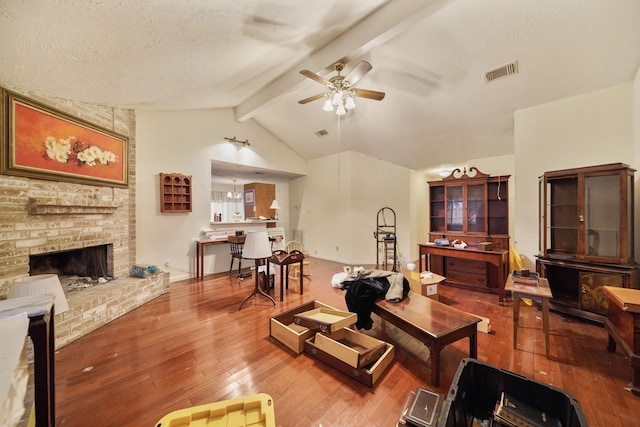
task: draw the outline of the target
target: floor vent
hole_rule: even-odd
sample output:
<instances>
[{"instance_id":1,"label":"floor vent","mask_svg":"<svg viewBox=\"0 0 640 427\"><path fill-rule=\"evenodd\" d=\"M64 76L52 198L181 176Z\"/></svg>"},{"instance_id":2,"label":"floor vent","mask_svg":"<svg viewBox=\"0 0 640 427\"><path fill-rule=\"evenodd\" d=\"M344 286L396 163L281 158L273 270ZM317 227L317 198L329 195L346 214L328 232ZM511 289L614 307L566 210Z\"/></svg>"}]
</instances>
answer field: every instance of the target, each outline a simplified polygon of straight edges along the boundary
<instances>
[{"instance_id":1,"label":"floor vent","mask_svg":"<svg viewBox=\"0 0 640 427\"><path fill-rule=\"evenodd\" d=\"M485 73L485 78L486 82L490 82L494 80L514 74L518 73L518 61L516 61Z\"/></svg>"}]
</instances>

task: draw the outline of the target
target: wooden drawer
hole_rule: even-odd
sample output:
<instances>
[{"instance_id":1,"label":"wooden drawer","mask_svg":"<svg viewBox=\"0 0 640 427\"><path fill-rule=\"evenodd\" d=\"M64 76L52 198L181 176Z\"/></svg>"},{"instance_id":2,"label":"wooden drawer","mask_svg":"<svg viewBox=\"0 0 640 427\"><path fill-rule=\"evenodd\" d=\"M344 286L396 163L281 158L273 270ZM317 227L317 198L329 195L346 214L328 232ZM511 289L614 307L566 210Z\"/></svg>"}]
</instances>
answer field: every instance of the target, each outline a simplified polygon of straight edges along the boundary
<instances>
[{"instance_id":1,"label":"wooden drawer","mask_svg":"<svg viewBox=\"0 0 640 427\"><path fill-rule=\"evenodd\" d=\"M373 363L359 368L351 366L349 363L341 359L345 354L341 348L336 354L332 354L317 346L316 341L317 337L322 334L317 334L305 340L304 349L307 354L325 363L342 372L357 381L372 388L378 381L394 359L394 346L383 341L378 341L385 345L384 353ZM355 331L351 331L356 334L365 335ZM326 349L332 352L332 348ZM333 347L340 348L338 345Z\"/></svg>"},{"instance_id":2,"label":"wooden drawer","mask_svg":"<svg viewBox=\"0 0 640 427\"><path fill-rule=\"evenodd\" d=\"M270 337L280 342L298 354L304 352L305 340L313 336L316 332L320 330L320 325L310 328L305 325L299 325L295 323L295 315L312 310L321 308L335 310L334 308L316 300L314 300L271 317L270 322Z\"/></svg>"},{"instance_id":3,"label":"wooden drawer","mask_svg":"<svg viewBox=\"0 0 640 427\"><path fill-rule=\"evenodd\" d=\"M487 287L487 277L485 274L481 274L464 272L451 271L447 270L447 281L449 281L467 285L474 286Z\"/></svg>"},{"instance_id":4,"label":"wooden drawer","mask_svg":"<svg viewBox=\"0 0 640 427\"><path fill-rule=\"evenodd\" d=\"M459 258L453 258L447 257L445 266L446 265L447 276L448 278L451 272L472 273L486 275L487 269L487 263L483 261L479 261Z\"/></svg>"},{"instance_id":5,"label":"wooden drawer","mask_svg":"<svg viewBox=\"0 0 640 427\"><path fill-rule=\"evenodd\" d=\"M360 368L372 364L380 358L387 349L385 342L355 331L349 328L343 328L333 333L329 336L321 333L316 333L315 338L315 346L327 353L333 355L353 367Z\"/></svg>"},{"instance_id":6,"label":"wooden drawer","mask_svg":"<svg viewBox=\"0 0 640 427\"><path fill-rule=\"evenodd\" d=\"M347 312L329 308L321 307L293 315L294 317L294 322L298 325L313 329L319 328L321 332L331 334L341 329L355 324L357 320L357 316L355 313Z\"/></svg>"}]
</instances>

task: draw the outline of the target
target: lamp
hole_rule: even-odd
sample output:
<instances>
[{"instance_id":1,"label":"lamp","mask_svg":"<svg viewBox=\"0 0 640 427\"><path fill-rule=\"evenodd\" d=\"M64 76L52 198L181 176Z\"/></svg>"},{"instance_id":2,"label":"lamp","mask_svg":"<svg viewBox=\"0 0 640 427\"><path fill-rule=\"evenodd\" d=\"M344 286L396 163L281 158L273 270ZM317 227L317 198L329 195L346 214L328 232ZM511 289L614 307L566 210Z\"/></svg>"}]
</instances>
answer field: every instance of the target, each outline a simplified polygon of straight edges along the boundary
<instances>
[{"instance_id":1,"label":"lamp","mask_svg":"<svg viewBox=\"0 0 640 427\"><path fill-rule=\"evenodd\" d=\"M67 300L58 277L56 274L42 274L40 275L35 275L22 278L16 279L9 293L8 298L42 295L43 294L49 294L54 295L55 313L60 314L67 311L69 307Z\"/></svg>"},{"instance_id":2,"label":"lamp","mask_svg":"<svg viewBox=\"0 0 640 427\"><path fill-rule=\"evenodd\" d=\"M231 200L235 201L236 208L233 217L235 221L240 221L242 218L242 214L239 210L238 205L239 201L242 197L242 193L237 192L236 189L236 181L237 180L233 179L233 193L229 191L227 194L227 198Z\"/></svg>"},{"instance_id":3,"label":"lamp","mask_svg":"<svg viewBox=\"0 0 640 427\"><path fill-rule=\"evenodd\" d=\"M280 207L278 202L275 198L272 202L272 203L269 208L270 209L276 210L276 216L273 218L277 219L277 210L281 208Z\"/></svg>"},{"instance_id":4,"label":"lamp","mask_svg":"<svg viewBox=\"0 0 640 427\"><path fill-rule=\"evenodd\" d=\"M226 137L224 137L225 140L230 142L235 145L248 146L250 146L249 140L247 139L243 141L242 140L238 140L234 135L232 138Z\"/></svg>"},{"instance_id":5,"label":"lamp","mask_svg":"<svg viewBox=\"0 0 640 427\"><path fill-rule=\"evenodd\" d=\"M240 304L238 310L241 310L244 304L251 298L257 295L262 295L270 299L275 306L275 300L261 289L259 285L258 270L260 265L264 264L264 259L271 257L272 253L271 246L269 240L268 234L266 230L260 230L247 233L242 254L243 258L255 260L255 283L253 292Z\"/></svg>"}]
</instances>

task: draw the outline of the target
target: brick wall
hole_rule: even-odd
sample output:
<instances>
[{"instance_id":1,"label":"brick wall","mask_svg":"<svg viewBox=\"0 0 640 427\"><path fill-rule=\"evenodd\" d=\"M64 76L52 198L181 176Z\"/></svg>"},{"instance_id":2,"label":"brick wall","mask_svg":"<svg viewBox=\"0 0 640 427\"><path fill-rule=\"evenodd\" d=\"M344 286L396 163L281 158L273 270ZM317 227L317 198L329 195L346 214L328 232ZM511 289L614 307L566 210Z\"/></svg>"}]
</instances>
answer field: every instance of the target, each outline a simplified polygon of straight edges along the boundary
<instances>
[{"instance_id":1,"label":"brick wall","mask_svg":"<svg viewBox=\"0 0 640 427\"><path fill-rule=\"evenodd\" d=\"M135 115L133 111L39 96L25 93L27 97L129 138L129 188L77 184L4 175L0 175L0 299L5 299L15 278L29 276L29 255L73 249L102 244L113 244L113 258L114 276L118 278L129 277L129 268L135 261L135 166L136 162ZM135 287L128 287L125 297L139 304L124 303L121 308L111 308L115 312L123 314L149 299L143 296L158 295L146 289L139 294ZM96 316L75 313L86 320ZM70 335L81 336L84 332L76 330ZM168 292L168 286L161 284L162 293ZM57 335L64 332L56 327ZM100 193L100 198L96 198L96 192ZM66 317L76 317L71 313Z\"/></svg>"}]
</instances>

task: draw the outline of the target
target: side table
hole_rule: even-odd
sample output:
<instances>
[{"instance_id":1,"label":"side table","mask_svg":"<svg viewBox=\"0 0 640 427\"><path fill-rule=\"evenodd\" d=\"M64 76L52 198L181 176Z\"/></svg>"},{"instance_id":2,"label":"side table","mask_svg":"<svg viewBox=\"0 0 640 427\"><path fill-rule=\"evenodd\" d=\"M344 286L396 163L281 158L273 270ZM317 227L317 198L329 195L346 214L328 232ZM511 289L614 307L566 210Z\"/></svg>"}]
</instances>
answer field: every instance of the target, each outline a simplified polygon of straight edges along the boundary
<instances>
[{"instance_id":1,"label":"side table","mask_svg":"<svg viewBox=\"0 0 640 427\"><path fill-rule=\"evenodd\" d=\"M619 344L624 354L629 360L632 370L632 380L630 384L630 390L635 395L640 396L640 290L635 289L607 286L603 286L602 289L609 302L607 319L605 321L605 328L609 336L607 348L609 352L616 352L616 344Z\"/></svg>"},{"instance_id":2,"label":"side table","mask_svg":"<svg viewBox=\"0 0 640 427\"><path fill-rule=\"evenodd\" d=\"M288 289L289 280L288 267L290 264L299 263L301 272L302 272L304 256L302 252L295 250L289 253L282 250L276 250L270 258L268 258L267 267L267 271L270 271L269 262L280 266L280 301L283 301L283 294L284 290L283 285L283 278L284 276L283 267L286 266L286 288ZM303 279L304 275L300 273L300 294L303 294Z\"/></svg>"},{"instance_id":3,"label":"side table","mask_svg":"<svg viewBox=\"0 0 640 427\"><path fill-rule=\"evenodd\" d=\"M22 313L26 313L29 318L29 326L28 330L34 346L34 369L35 413L36 427L49 426L55 426L55 379L54 364L55 360L54 307L54 296L49 294L35 296L12 298L0 301L0 318L8 317Z\"/></svg>"},{"instance_id":4,"label":"side table","mask_svg":"<svg viewBox=\"0 0 640 427\"><path fill-rule=\"evenodd\" d=\"M224 244L228 243L227 240L196 240L196 275L197 278L202 279L204 276L204 250L206 246L213 245L217 245Z\"/></svg>"},{"instance_id":5,"label":"side table","mask_svg":"<svg viewBox=\"0 0 640 427\"><path fill-rule=\"evenodd\" d=\"M519 283L518 279L514 279L513 274L510 274L507 279L504 290L512 292L513 310L513 348L517 349L517 334L519 323L520 298L524 297L541 302L542 306L543 329L545 337L545 352L547 359L549 356L549 301L553 296L546 278L539 278L537 284L531 284L532 280L527 280Z\"/></svg>"}]
</instances>

